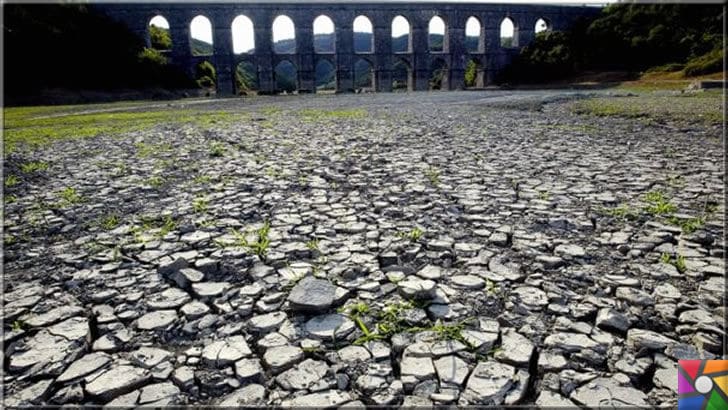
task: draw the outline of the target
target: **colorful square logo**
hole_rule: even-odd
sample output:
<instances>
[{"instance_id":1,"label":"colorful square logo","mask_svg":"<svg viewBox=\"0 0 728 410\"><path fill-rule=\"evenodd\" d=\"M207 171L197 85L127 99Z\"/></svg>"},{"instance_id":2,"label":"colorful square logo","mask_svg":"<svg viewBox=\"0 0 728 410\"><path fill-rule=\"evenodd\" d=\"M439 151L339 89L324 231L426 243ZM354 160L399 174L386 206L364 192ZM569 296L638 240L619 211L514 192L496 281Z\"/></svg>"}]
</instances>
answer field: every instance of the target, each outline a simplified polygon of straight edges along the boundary
<instances>
[{"instance_id":1,"label":"colorful square logo","mask_svg":"<svg viewBox=\"0 0 728 410\"><path fill-rule=\"evenodd\" d=\"M728 410L728 360L680 360L678 370L678 410Z\"/></svg>"}]
</instances>

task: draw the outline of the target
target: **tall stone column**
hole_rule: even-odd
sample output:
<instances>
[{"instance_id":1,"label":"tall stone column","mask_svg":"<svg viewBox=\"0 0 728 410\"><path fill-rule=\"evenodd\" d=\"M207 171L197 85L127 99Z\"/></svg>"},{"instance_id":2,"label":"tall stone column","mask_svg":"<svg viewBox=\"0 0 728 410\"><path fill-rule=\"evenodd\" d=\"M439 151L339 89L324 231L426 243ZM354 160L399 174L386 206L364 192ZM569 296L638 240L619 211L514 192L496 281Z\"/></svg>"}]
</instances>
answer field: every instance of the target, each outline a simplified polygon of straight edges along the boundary
<instances>
[{"instance_id":1,"label":"tall stone column","mask_svg":"<svg viewBox=\"0 0 728 410\"><path fill-rule=\"evenodd\" d=\"M298 55L299 66L297 67L298 77L298 89L299 93L311 93L315 91L315 77L314 56L313 33L312 21L311 17L304 13L295 22L296 52Z\"/></svg>"},{"instance_id":2,"label":"tall stone column","mask_svg":"<svg viewBox=\"0 0 728 410\"><path fill-rule=\"evenodd\" d=\"M451 64L449 68L449 90L462 90L464 87L465 57L465 32L464 21L457 12L453 12L450 17L447 28L448 50L451 58L450 59Z\"/></svg>"},{"instance_id":3,"label":"tall stone column","mask_svg":"<svg viewBox=\"0 0 728 410\"><path fill-rule=\"evenodd\" d=\"M414 76L414 85L415 91L425 91L429 90L430 71L430 65L427 22L424 22L420 16L416 16L410 20L411 27L412 45L414 68L413 66Z\"/></svg>"},{"instance_id":4,"label":"tall stone column","mask_svg":"<svg viewBox=\"0 0 728 410\"><path fill-rule=\"evenodd\" d=\"M385 18L380 17L373 20L374 49L375 57L375 75L376 91L381 92L392 92L392 70L393 68L392 59L391 22Z\"/></svg>"},{"instance_id":5,"label":"tall stone column","mask_svg":"<svg viewBox=\"0 0 728 410\"><path fill-rule=\"evenodd\" d=\"M272 55L273 51L272 36L272 29L271 16L267 13L252 13L249 17L253 20L255 48L254 53L256 62L258 66L258 94L272 94L275 90L275 85L273 71L274 69Z\"/></svg>"},{"instance_id":6,"label":"tall stone column","mask_svg":"<svg viewBox=\"0 0 728 410\"><path fill-rule=\"evenodd\" d=\"M226 19L218 19L213 24L213 51L212 63L215 68L217 78L216 87L218 97L225 96L230 96L234 94L234 72L233 68L234 62L234 57L232 45L232 30Z\"/></svg>"},{"instance_id":7,"label":"tall stone column","mask_svg":"<svg viewBox=\"0 0 728 410\"><path fill-rule=\"evenodd\" d=\"M339 18L335 21L336 42L335 47L336 57L335 55L337 82L336 92L341 93L354 92L354 78L353 65L354 61L353 36L353 21L347 16Z\"/></svg>"},{"instance_id":8,"label":"tall stone column","mask_svg":"<svg viewBox=\"0 0 728 410\"><path fill-rule=\"evenodd\" d=\"M516 30L516 36L518 40L518 47L519 49L527 45L532 42L535 38L535 23L536 19L526 14L522 14L514 17L515 24L517 25Z\"/></svg>"},{"instance_id":9,"label":"tall stone column","mask_svg":"<svg viewBox=\"0 0 728 410\"><path fill-rule=\"evenodd\" d=\"M172 42L171 59L173 64L177 66L191 78L194 78L195 73L195 69L192 58L190 42L190 20L184 15L172 16L168 19L170 26L170 34Z\"/></svg>"},{"instance_id":10,"label":"tall stone column","mask_svg":"<svg viewBox=\"0 0 728 410\"><path fill-rule=\"evenodd\" d=\"M490 85L495 83L497 72L499 68L499 62L503 53L503 50L500 43L500 22L495 16L485 16L483 20L485 37L484 48L486 58L484 70L484 85Z\"/></svg>"}]
</instances>

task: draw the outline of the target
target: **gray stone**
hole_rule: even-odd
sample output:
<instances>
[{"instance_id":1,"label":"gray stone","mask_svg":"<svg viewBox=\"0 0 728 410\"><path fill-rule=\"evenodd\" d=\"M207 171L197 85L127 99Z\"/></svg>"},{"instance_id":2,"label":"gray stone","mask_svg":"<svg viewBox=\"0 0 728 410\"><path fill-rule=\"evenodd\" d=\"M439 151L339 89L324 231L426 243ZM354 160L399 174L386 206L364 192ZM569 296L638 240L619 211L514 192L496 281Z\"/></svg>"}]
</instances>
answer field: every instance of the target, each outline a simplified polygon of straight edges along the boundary
<instances>
[{"instance_id":1,"label":"gray stone","mask_svg":"<svg viewBox=\"0 0 728 410\"><path fill-rule=\"evenodd\" d=\"M250 330L259 333L267 333L278 329L287 317L284 312L272 312L266 314L252 317L248 322Z\"/></svg>"},{"instance_id":2,"label":"gray stone","mask_svg":"<svg viewBox=\"0 0 728 410\"><path fill-rule=\"evenodd\" d=\"M329 368L325 362L311 359L306 359L292 368L276 376L276 382L283 388L287 390L300 390L309 389L315 386L320 382L328 372Z\"/></svg>"},{"instance_id":3,"label":"gray stone","mask_svg":"<svg viewBox=\"0 0 728 410\"><path fill-rule=\"evenodd\" d=\"M462 394L458 403L460 405L501 405L504 401L507 394L514 385L515 368L509 365L493 361L479 362L469 377L466 388Z\"/></svg>"},{"instance_id":4,"label":"gray stone","mask_svg":"<svg viewBox=\"0 0 728 410\"><path fill-rule=\"evenodd\" d=\"M146 301L147 306L152 310L175 309L180 307L191 300L190 295L181 290L174 288L170 288L160 293L152 295L150 295Z\"/></svg>"},{"instance_id":5,"label":"gray stone","mask_svg":"<svg viewBox=\"0 0 728 410\"><path fill-rule=\"evenodd\" d=\"M15 346L15 350L12 354L9 361L9 372L18 372L33 367L33 375L38 376L46 374L60 374L70 363L79 358L86 348L89 331L88 323L85 318L73 317L40 331L30 338L23 340L21 344Z\"/></svg>"},{"instance_id":6,"label":"gray stone","mask_svg":"<svg viewBox=\"0 0 728 410\"><path fill-rule=\"evenodd\" d=\"M631 387L627 387L620 385L617 381L612 378L598 378L576 389L570 396L573 401L579 404L592 408L603 407L607 406L612 407L624 407L624 406L645 408L652 407L647 401L647 396L641 391Z\"/></svg>"},{"instance_id":7,"label":"gray stone","mask_svg":"<svg viewBox=\"0 0 728 410\"><path fill-rule=\"evenodd\" d=\"M400 372L402 376L411 376L418 380L422 380L430 378L435 375L435 371L432 360L427 357L419 357L405 356L400 363Z\"/></svg>"},{"instance_id":8,"label":"gray stone","mask_svg":"<svg viewBox=\"0 0 728 410\"><path fill-rule=\"evenodd\" d=\"M621 299L626 301L633 305L644 306L649 306L654 304L654 299L650 295L645 292L641 290L629 287L618 287L616 290L615 295L617 299Z\"/></svg>"},{"instance_id":9,"label":"gray stone","mask_svg":"<svg viewBox=\"0 0 728 410\"><path fill-rule=\"evenodd\" d=\"M188 303L181 307L181 311L185 316L188 320L194 320L204 316L210 312L210 308L205 304L201 302L195 300Z\"/></svg>"},{"instance_id":10,"label":"gray stone","mask_svg":"<svg viewBox=\"0 0 728 410\"><path fill-rule=\"evenodd\" d=\"M277 346L267 349L263 357L265 363L274 373L278 373L283 370L302 360L304 357L303 351L299 347L293 346Z\"/></svg>"},{"instance_id":11,"label":"gray stone","mask_svg":"<svg viewBox=\"0 0 728 410\"><path fill-rule=\"evenodd\" d=\"M193 293L198 297L204 300L210 300L221 295L231 286L228 282L200 282L198 283L192 283L192 289Z\"/></svg>"},{"instance_id":12,"label":"gray stone","mask_svg":"<svg viewBox=\"0 0 728 410\"><path fill-rule=\"evenodd\" d=\"M599 310L595 322L596 326L606 330L615 330L619 332L626 332L631 325L632 321L625 315L609 307L604 307Z\"/></svg>"},{"instance_id":13,"label":"gray stone","mask_svg":"<svg viewBox=\"0 0 728 410\"><path fill-rule=\"evenodd\" d=\"M534 344L528 339L512 329L504 329L501 336L501 349L494 355L497 360L511 364L523 366L529 367L528 366L535 350Z\"/></svg>"},{"instance_id":14,"label":"gray stone","mask_svg":"<svg viewBox=\"0 0 728 410\"><path fill-rule=\"evenodd\" d=\"M224 407L231 407L252 406L264 404L264 400L266 395L266 388L259 384L249 384L229 394L221 399L218 403L219 406Z\"/></svg>"},{"instance_id":15,"label":"gray stone","mask_svg":"<svg viewBox=\"0 0 728 410\"><path fill-rule=\"evenodd\" d=\"M458 357L453 355L454 356L445 356L433 361L441 384L451 384L459 386L463 384L469 373L468 363Z\"/></svg>"},{"instance_id":16,"label":"gray stone","mask_svg":"<svg viewBox=\"0 0 728 410\"><path fill-rule=\"evenodd\" d=\"M296 311L307 313L323 313L330 307L334 300L335 296L336 287L326 280L318 279L311 277L306 277L297 283L290 292L288 299L291 308Z\"/></svg>"},{"instance_id":17,"label":"gray stone","mask_svg":"<svg viewBox=\"0 0 728 410\"><path fill-rule=\"evenodd\" d=\"M485 287L485 281L479 277L472 275L457 275L450 278L451 284L456 287L460 288L469 289L481 289Z\"/></svg>"},{"instance_id":18,"label":"gray stone","mask_svg":"<svg viewBox=\"0 0 728 410\"><path fill-rule=\"evenodd\" d=\"M89 395L108 401L120 395L128 393L146 383L151 377L150 373L146 370L141 368L128 365L117 365L106 371L92 381L86 384L85 389Z\"/></svg>"},{"instance_id":19,"label":"gray stone","mask_svg":"<svg viewBox=\"0 0 728 410\"><path fill-rule=\"evenodd\" d=\"M111 359L106 353L91 353L82 357L78 360L72 363L56 380L57 383L65 383L79 379L100 369L111 363Z\"/></svg>"},{"instance_id":20,"label":"gray stone","mask_svg":"<svg viewBox=\"0 0 728 410\"><path fill-rule=\"evenodd\" d=\"M151 369L164 361L168 360L172 357L172 353L166 350L152 347L142 347L130 353L130 358L133 363L147 369Z\"/></svg>"},{"instance_id":21,"label":"gray stone","mask_svg":"<svg viewBox=\"0 0 728 410\"><path fill-rule=\"evenodd\" d=\"M343 315L339 314L328 314L315 317L306 322L305 329L309 334L315 337L326 340L341 340L354 330L355 324L350 319Z\"/></svg>"},{"instance_id":22,"label":"gray stone","mask_svg":"<svg viewBox=\"0 0 728 410\"><path fill-rule=\"evenodd\" d=\"M164 405L172 403L177 396L181 393L179 388L170 382L164 382L150 385L143 387L141 390L138 402L141 406L148 406L153 404L156 406Z\"/></svg>"},{"instance_id":23,"label":"gray stone","mask_svg":"<svg viewBox=\"0 0 728 410\"><path fill-rule=\"evenodd\" d=\"M321 409L326 408L338 407L352 400L352 396L348 392L333 390L327 390L293 398L285 400L281 403L285 407L304 407Z\"/></svg>"},{"instance_id":24,"label":"gray stone","mask_svg":"<svg viewBox=\"0 0 728 410\"><path fill-rule=\"evenodd\" d=\"M249 359L242 359L236 362L235 363L235 372L238 378L244 381L257 380L261 378L264 372L261 364L259 359L255 358Z\"/></svg>"},{"instance_id":25,"label":"gray stone","mask_svg":"<svg viewBox=\"0 0 728 410\"><path fill-rule=\"evenodd\" d=\"M436 283L431 280L424 280L411 276L397 283L400 294L407 299L428 300L435 297L436 287Z\"/></svg>"},{"instance_id":26,"label":"gray stone","mask_svg":"<svg viewBox=\"0 0 728 410\"><path fill-rule=\"evenodd\" d=\"M571 244L559 244L554 250L554 254L558 256L565 257L580 258L586 255L585 249L580 246Z\"/></svg>"},{"instance_id":27,"label":"gray stone","mask_svg":"<svg viewBox=\"0 0 728 410\"><path fill-rule=\"evenodd\" d=\"M49 392L53 380L42 380L32 384L19 392L9 396L4 399L4 406L13 407L25 406L42 404Z\"/></svg>"},{"instance_id":28,"label":"gray stone","mask_svg":"<svg viewBox=\"0 0 728 410\"><path fill-rule=\"evenodd\" d=\"M364 347L351 345L338 350L338 355L341 360L345 362L367 361L372 357L371 353Z\"/></svg>"},{"instance_id":29,"label":"gray stone","mask_svg":"<svg viewBox=\"0 0 728 410\"><path fill-rule=\"evenodd\" d=\"M546 390L542 390L538 397L536 398L535 405L542 407L550 407L567 408L574 407L575 403L569 399L564 397L557 393Z\"/></svg>"},{"instance_id":30,"label":"gray stone","mask_svg":"<svg viewBox=\"0 0 728 410\"><path fill-rule=\"evenodd\" d=\"M592 349L597 348L599 344L584 334L574 333L555 333L546 337L543 344L547 347L556 348L568 352L578 352L584 349Z\"/></svg>"},{"instance_id":31,"label":"gray stone","mask_svg":"<svg viewBox=\"0 0 728 410\"><path fill-rule=\"evenodd\" d=\"M241 359L253 355L244 337L237 335L213 342L205 346L201 355L202 360L208 365L219 368L228 366Z\"/></svg>"},{"instance_id":32,"label":"gray stone","mask_svg":"<svg viewBox=\"0 0 728 410\"><path fill-rule=\"evenodd\" d=\"M31 316L24 321L27 326L34 327L44 327L83 313L84 311L82 307L71 305L72 306L63 305L41 314Z\"/></svg>"},{"instance_id":33,"label":"gray stone","mask_svg":"<svg viewBox=\"0 0 728 410\"><path fill-rule=\"evenodd\" d=\"M137 320L137 327L142 330L154 330L167 328L178 319L177 312L174 310L159 310L157 311L151 312L144 315Z\"/></svg>"},{"instance_id":34,"label":"gray stone","mask_svg":"<svg viewBox=\"0 0 728 410\"><path fill-rule=\"evenodd\" d=\"M652 350L662 350L671 345L676 343L674 340L653 331L633 328L627 332L627 344L637 349L646 348Z\"/></svg>"}]
</instances>

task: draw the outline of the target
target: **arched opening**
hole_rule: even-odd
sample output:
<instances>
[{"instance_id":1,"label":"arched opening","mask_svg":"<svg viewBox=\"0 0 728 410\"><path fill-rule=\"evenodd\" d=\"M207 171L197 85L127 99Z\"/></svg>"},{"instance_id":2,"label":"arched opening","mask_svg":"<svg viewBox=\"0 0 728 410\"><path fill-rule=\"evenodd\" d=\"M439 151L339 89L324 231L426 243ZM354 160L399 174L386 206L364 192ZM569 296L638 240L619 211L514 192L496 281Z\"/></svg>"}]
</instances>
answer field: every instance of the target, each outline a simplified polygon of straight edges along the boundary
<instances>
[{"instance_id":1,"label":"arched opening","mask_svg":"<svg viewBox=\"0 0 728 410\"><path fill-rule=\"evenodd\" d=\"M464 76L464 82L466 88L480 88L484 87L484 71L483 66L479 59L475 58L470 58L466 64Z\"/></svg>"},{"instance_id":2,"label":"arched opening","mask_svg":"<svg viewBox=\"0 0 728 410\"><path fill-rule=\"evenodd\" d=\"M371 21L365 16L357 16L353 22L354 40L354 53L370 53L374 52L374 42L373 27Z\"/></svg>"},{"instance_id":3,"label":"arched opening","mask_svg":"<svg viewBox=\"0 0 728 410\"><path fill-rule=\"evenodd\" d=\"M396 16L392 21L392 53L411 53L411 29L408 20L402 16Z\"/></svg>"},{"instance_id":4,"label":"arched opening","mask_svg":"<svg viewBox=\"0 0 728 410\"><path fill-rule=\"evenodd\" d=\"M214 89L217 81L216 75L216 71L213 65L209 61L205 60L198 63L195 68L195 79L199 87L205 89Z\"/></svg>"},{"instance_id":5,"label":"arched opening","mask_svg":"<svg viewBox=\"0 0 728 410\"><path fill-rule=\"evenodd\" d=\"M509 48L518 46L517 29L514 23L510 18L506 17L503 20L500 26L500 42L502 47Z\"/></svg>"},{"instance_id":6,"label":"arched opening","mask_svg":"<svg viewBox=\"0 0 728 410\"><path fill-rule=\"evenodd\" d=\"M232 21L232 31L233 51L235 54L248 53L254 52L255 44L254 26L251 19L244 15L239 15Z\"/></svg>"},{"instance_id":7,"label":"arched opening","mask_svg":"<svg viewBox=\"0 0 728 410\"><path fill-rule=\"evenodd\" d=\"M428 44L430 52L442 52L446 51L445 43L446 37L446 26L444 21L440 16L435 16L430 19L428 27Z\"/></svg>"},{"instance_id":8,"label":"arched opening","mask_svg":"<svg viewBox=\"0 0 728 410\"><path fill-rule=\"evenodd\" d=\"M292 54L296 53L295 26L292 20L288 16L280 15L274 20L272 25L273 47L274 52L278 54Z\"/></svg>"},{"instance_id":9,"label":"arched opening","mask_svg":"<svg viewBox=\"0 0 728 410\"><path fill-rule=\"evenodd\" d=\"M328 16L320 15L313 21L314 47L314 53L335 53L335 27L333 21Z\"/></svg>"},{"instance_id":10,"label":"arched opening","mask_svg":"<svg viewBox=\"0 0 728 410\"><path fill-rule=\"evenodd\" d=\"M465 47L467 52L476 53L482 53L484 48L483 45L482 26L479 20L475 17L470 16L466 22L465 35Z\"/></svg>"},{"instance_id":11,"label":"arched opening","mask_svg":"<svg viewBox=\"0 0 728 410\"><path fill-rule=\"evenodd\" d=\"M296 91L298 88L298 78L296 65L285 59L276 66L274 72L276 92L283 92L290 93Z\"/></svg>"},{"instance_id":12,"label":"arched opening","mask_svg":"<svg viewBox=\"0 0 728 410\"><path fill-rule=\"evenodd\" d=\"M321 58L315 66L315 78L316 92L322 92L335 91L337 85L336 70L334 65L327 58Z\"/></svg>"},{"instance_id":13,"label":"arched opening","mask_svg":"<svg viewBox=\"0 0 728 410\"><path fill-rule=\"evenodd\" d=\"M539 18L536 22L534 29L535 33L537 34L542 32L551 31L551 26L550 22L542 18Z\"/></svg>"},{"instance_id":14,"label":"arched opening","mask_svg":"<svg viewBox=\"0 0 728 410\"><path fill-rule=\"evenodd\" d=\"M167 51L172 49L172 41L169 29L170 27L168 21L163 16L157 15L150 20L149 25L149 31L150 47L159 51Z\"/></svg>"},{"instance_id":15,"label":"arched opening","mask_svg":"<svg viewBox=\"0 0 728 410\"><path fill-rule=\"evenodd\" d=\"M235 76L236 93L239 95L245 95L256 94L259 88L258 77L258 70L257 66L247 61L243 61L236 65Z\"/></svg>"},{"instance_id":16,"label":"arched opening","mask_svg":"<svg viewBox=\"0 0 728 410\"><path fill-rule=\"evenodd\" d=\"M401 91L412 91L414 88L414 76L410 66L407 62L399 58L395 58L392 71L392 92Z\"/></svg>"},{"instance_id":17,"label":"arched opening","mask_svg":"<svg viewBox=\"0 0 728 410\"><path fill-rule=\"evenodd\" d=\"M429 90L449 90L448 83L449 77L448 68L446 62L442 59L437 57L432 63L430 67L430 73Z\"/></svg>"},{"instance_id":18,"label":"arched opening","mask_svg":"<svg viewBox=\"0 0 728 410\"><path fill-rule=\"evenodd\" d=\"M372 64L368 60L363 58L358 58L354 65L354 88L357 89L364 90L373 91L374 87L374 72Z\"/></svg>"},{"instance_id":19,"label":"arched opening","mask_svg":"<svg viewBox=\"0 0 728 410\"><path fill-rule=\"evenodd\" d=\"M210 20L206 16L199 15L192 19L190 26L190 39L191 54L194 56L207 56L213 54L213 32Z\"/></svg>"}]
</instances>

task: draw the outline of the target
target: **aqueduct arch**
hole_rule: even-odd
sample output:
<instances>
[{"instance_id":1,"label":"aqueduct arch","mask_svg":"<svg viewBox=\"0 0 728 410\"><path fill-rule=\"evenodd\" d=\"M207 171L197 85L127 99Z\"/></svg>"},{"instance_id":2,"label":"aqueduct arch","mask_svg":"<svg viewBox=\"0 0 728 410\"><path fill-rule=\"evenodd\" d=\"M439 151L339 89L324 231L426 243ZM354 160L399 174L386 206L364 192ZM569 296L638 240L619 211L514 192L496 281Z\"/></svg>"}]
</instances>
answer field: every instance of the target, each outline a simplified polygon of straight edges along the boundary
<instances>
[{"instance_id":1,"label":"aqueduct arch","mask_svg":"<svg viewBox=\"0 0 728 410\"><path fill-rule=\"evenodd\" d=\"M202 3L166 3L94 4L95 8L126 25L149 43L149 21L158 14L167 18L172 39L171 62L191 74L201 58L192 55L190 48L190 23L197 15L203 15L210 20L213 32L213 54L205 57L211 61L217 71L217 92L218 96L233 95L235 88L235 71L240 59L233 50L232 23L237 16L245 15L252 21L255 47L244 59L257 68L258 92L273 93L276 87L274 69L284 58L297 67L298 92L315 92L315 67L319 59L314 49L313 21L323 14L332 20L335 28L333 60L336 72L337 93L354 91L354 65L360 56L354 49L353 22L359 16L366 16L373 28L373 52L368 60L372 61L376 91L391 91L394 64L399 60L406 61L413 73L413 90L428 90L431 63L435 57L447 62L447 89L463 89L465 65L471 58L483 62L483 84L491 84L500 70L504 68L518 52L518 47L502 47L500 41L500 24L507 16L514 24L519 47L526 45L535 38L535 22L541 18L554 30L565 29L578 18L592 16L599 12L598 7L544 5L453 3L415 3L391 2L301 3L270 2ZM272 22L279 15L290 16L295 28L295 54L277 55L273 49ZM411 51L404 53L392 53L392 20L401 14L410 24ZM434 15L445 21L446 50L430 52L428 26ZM465 41L466 21L473 16L481 25L479 43L483 45L477 50L467 51Z\"/></svg>"}]
</instances>

